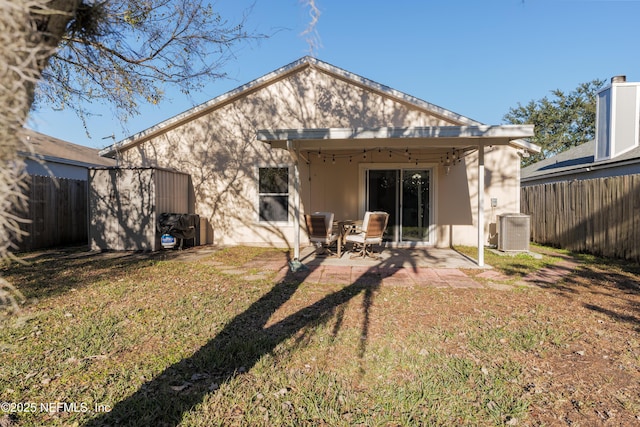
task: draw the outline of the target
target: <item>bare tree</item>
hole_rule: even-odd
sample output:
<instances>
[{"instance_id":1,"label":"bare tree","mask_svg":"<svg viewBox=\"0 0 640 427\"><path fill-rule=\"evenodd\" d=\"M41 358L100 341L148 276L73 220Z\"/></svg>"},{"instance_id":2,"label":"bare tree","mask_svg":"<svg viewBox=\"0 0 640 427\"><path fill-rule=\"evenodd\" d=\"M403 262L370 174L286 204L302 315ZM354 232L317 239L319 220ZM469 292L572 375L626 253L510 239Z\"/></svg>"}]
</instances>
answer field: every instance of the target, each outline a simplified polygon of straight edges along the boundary
<instances>
[{"instance_id":1,"label":"bare tree","mask_svg":"<svg viewBox=\"0 0 640 427\"><path fill-rule=\"evenodd\" d=\"M75 110L83 118L89 111L84 107L99 100L111 105L122 119L137 112L139 102L159 103L163 100L166 85L176 86L187 94L202 87L206 83L225 76L223 69L225 62L233 56L233 48L238 42L262 37L245 31L246 13L233 23L223 18L208 0L84 0L76 7L74 15L58 42L58 46L44 71L36 92L36 102Z\"/></svg>"},{"instance_id":2,"label":"bare tree","mask_svg":"<svg viewBox=\"0 0 640 427\"><path fill-rule=\"evenodd\" d=\"M240 17L236 23L230 23L215 11L214 4L205 0L0 0L0 155L0 261L9 257L13 239L20 238L20 218L12 213L25 204L22 188L23 165L17 153L32 151L27 139L21 135L24 123L31 108L44 103L74 109L82 117L89 113L85 106L96 101L110 103L123 117L137 113L139 101L157 103L163 99L165 85L176 85L186 94L213 79L223 77L222 66L233 54L232 48L240 41L262 37L245 31L245 16ZM0 309L10 295L5 281L0 286Z\"/></svg>"},{"instance_id":3,"label":"bare tree","mask_svg":"<svg viewBox=\"0 0 640 427\"><path fill-rule=\"evenodd\" d=\"M2 138L0 145L0 259L5 260L10 254L12 240L21 236L20 224L22 220L15 214L25 203L23 192L23 161L17 156L18 151L31 151L27 140L21 136L21 130L33 100L34 88L40 77L40 72L51 52L51 48L47 41L39 36L37 21L31 14L41 14L43 18L48 11L43 0L23 1L0 0L0 134ZM16 298L20 298L20 294L4 280L0 278L0 315L7 311L15 311L17 307ZM53 22L61 15L51 15Z\"/></svg>"}]
</instances>

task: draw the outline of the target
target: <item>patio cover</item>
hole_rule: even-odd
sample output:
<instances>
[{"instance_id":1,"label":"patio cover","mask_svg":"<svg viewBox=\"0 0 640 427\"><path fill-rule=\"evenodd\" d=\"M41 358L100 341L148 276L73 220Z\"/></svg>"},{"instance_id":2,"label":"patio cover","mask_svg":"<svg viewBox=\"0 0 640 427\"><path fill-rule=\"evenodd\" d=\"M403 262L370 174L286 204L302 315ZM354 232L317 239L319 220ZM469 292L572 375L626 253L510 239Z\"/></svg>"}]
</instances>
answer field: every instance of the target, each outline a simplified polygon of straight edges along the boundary
<instances>
[{"instance_id":1,"label":"patio cover","mask_svg":"<svg viewBox=\"0 0 640 427\"><path fill-rule=\"evenodd\" d=\"M478 218L477 239L478 249L477 264L484 267L484 209L484 147L488 145L510 145L525 152L540 152L540 147L522 139L534 136L534 125L479 125L475 126L395 127L367 128L280 129L265 129L257 131L257 140L270 144L271 148L287 149L294 160L294 183L296 198L294 202L294 258L298 261L300 254L300 197L299 162L301 150L316 150L320 148L327 150L348 150L378 147L383 143L385 148L470 148L478 150L478 189L477 212Z\"/></svg>"}]
</instances>

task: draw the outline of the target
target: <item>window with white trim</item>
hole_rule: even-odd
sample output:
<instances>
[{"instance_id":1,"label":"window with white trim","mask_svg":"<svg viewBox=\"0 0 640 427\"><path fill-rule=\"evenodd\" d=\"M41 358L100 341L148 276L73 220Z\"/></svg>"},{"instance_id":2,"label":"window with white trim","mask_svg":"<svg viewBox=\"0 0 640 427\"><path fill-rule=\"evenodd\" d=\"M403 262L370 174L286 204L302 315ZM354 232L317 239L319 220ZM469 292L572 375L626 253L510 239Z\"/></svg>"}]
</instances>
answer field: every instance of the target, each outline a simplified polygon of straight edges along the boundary
<instances>
[{"instance_id":1,"label":"window with white trim","mask_svg":"<svg viewBox=\"0 0 640 427\"><path fill-rule=\"evenodd\" d=\"M289 167L260 167L258 171L259 213L259 220L267 222L288 222L289 193Z\"/></svg>"}]
</instances>

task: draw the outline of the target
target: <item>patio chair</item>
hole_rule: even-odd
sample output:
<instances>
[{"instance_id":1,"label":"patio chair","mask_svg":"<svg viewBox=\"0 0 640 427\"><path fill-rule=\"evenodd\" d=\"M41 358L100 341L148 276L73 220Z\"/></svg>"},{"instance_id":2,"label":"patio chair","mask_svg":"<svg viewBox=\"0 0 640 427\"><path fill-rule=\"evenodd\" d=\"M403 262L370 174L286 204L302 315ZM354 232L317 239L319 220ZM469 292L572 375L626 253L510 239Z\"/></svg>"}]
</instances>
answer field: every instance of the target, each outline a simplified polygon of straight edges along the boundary
<instances>
[{"instance_id":1,"label":"patio chair","mask_svg":"<svg viewBox=\"0 0 640 427\"><path fill-rule=\"evenodd\" d=\"M316 212L310 215L305 215L305 220L310 241L315 244L317 248L316 251L317 255L323 255L327 253L330 255L336 255L329 248L333 243L337 242L339 235L333 231L333 223L334 213L330 212Z\"/></svg>"},{"instance_id":2,"label":"patio chair","mask_svg":"<svg viewBox=\"0 0 640 427\"><path fill-rule=\"evenodd\" d=\"M352 256L351 258L360 257L374 257L373 247L374 243L379 245L382 243L383 235L386 229L389 217L389 214L385 212L371 212L367 211L364 217L361 232L356 234L350 234L346 236L346 241L353 243L355 248L359 248L360 250L357 254ZM366 250L368 246L370 249Z\"/></svg>"}]
</instances>

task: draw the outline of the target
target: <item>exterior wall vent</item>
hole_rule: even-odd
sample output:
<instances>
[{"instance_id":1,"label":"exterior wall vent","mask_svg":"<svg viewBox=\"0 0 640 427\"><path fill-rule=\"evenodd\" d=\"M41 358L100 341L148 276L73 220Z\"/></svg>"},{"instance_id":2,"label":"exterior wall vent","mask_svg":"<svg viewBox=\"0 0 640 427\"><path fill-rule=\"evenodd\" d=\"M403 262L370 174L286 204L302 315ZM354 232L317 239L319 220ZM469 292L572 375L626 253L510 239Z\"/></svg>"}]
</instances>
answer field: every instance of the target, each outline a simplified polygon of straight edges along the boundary
<instances>
[{"instance_id":1,"label":"exterior wall vent","mask_svg":"<svg viewBox=\"0 0 640 427\"><path fill-rule=\"evenodd\" d=\"M507 213L509 214L498 215L498 250L503 251L529 252L530 230L530 216L519 213Z\"/></svg>"},{"instance_id":2,"label":"exterior wall vent","mask_svg":"<svg viewBox=\"0 0 640 427\"><path fill-rule=\"evenodd\" d=\"M634 82L626 82L626 76L616 76L611 79L611 85L599 91L597 95L596 130L596 144L595 161L604 160L613 158L640 145L640 83Z\"/></svg>"}]
</instances>

